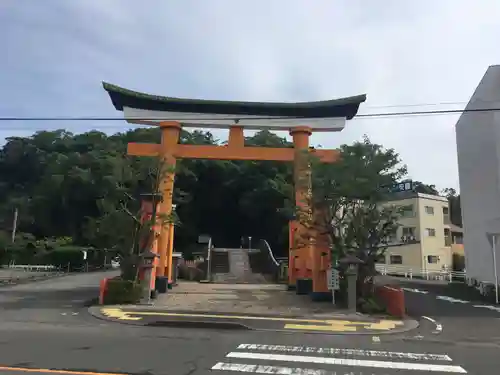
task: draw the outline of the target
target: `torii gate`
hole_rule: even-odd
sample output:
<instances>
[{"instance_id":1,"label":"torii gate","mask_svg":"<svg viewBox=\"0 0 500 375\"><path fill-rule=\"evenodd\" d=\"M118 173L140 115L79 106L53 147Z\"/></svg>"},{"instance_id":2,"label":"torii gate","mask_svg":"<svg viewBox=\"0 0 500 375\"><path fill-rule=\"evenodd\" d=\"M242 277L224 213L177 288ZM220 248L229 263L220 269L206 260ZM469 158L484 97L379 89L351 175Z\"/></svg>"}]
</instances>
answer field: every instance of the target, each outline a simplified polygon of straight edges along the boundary
<instances>
[{"instance_id":1,"label":"torii gate","mask_svg":"<svg viewBox=\"0 0 500 375\"><path fill-rule=\"evenodd\" d=\"M340 131L345 127L345 123L356 115L360 104L366 100L366 95L362 95L334 100L313 102L289 103L228 102L220 101L184 99L151 95L126 89L107 83L103 83L104 88L108 93L116 110L124 112L125 119L130 123L153 125L161 128L161 144L137 143L128 143L128 155L156 157L161 158L169 170L159 186L164 199L160 204L159 213L171 215L176 159L242 160L294 162L295 196L296 205L310 212L306 198L310 191L309 165L299 162L299 156L308 150L323 162L336 162L340 153L336 150L310 150L309 139L312 132L331 132ZM319 250L314 240L293 246L296 241L290 241L289 268L289 287L294 288L297 278L313 278L313 296L330 295L326 286L326 272L330 253L328 249ZM202 128L229 128L229 143L224 146L198 145L183 145L178 143L181 127ZM258 130L289 131L293 138L294 148L246 147L244 143L244 129ZM169 225L161 228L158 243L159 260L156 270L156 276L167 276L170 283L172 279L173 226ZM291 225L291 237L304 237L306 228L297 221ZM297 184L298 179L309 179L307 184Z\"/></svg>"}]
</instances>

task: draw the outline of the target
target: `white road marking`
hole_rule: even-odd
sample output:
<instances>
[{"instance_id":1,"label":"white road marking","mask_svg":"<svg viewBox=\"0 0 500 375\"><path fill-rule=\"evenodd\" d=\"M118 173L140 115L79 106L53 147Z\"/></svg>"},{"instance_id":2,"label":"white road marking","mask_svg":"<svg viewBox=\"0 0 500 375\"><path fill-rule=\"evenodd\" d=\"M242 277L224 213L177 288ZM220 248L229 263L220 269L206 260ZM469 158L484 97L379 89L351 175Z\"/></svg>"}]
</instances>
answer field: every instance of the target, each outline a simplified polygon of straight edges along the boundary
<instances>
[{"instance_id":1,"label":"white road marking","mask_svg":"<svg viewBox=\"0 0 500 375\"><path fill-rule=\"evenodd\" d=\"M487 305L473 305L473 307L478 308L483 308L498 312L500 312L500 307Z\"/></svg>"},{"instance_id":2,"label":"white road marking","mask_svg":"<svg viewBox=\"0 0 500 375\"><path fill-rule=\"evenodd\" d=\"M210 369L215 370L236 372L240 372L260 374L294 375L342 375L336 371L331 371L320 369L298 368L277 366L261 365L240 364L236 363L229 363L219 362ZM352 375L356 375L355 374L351 372ZM360 372L359 375L363 375Z\"/></svg>"},{"instance_id":3,"label":"white road marking","mask_svg":"<svg viewBox=\"0 0 500 375\"><path fill-rule=\"evenodd\" d=\"M61 315L66 316L68 314L66 313L61 313Z\"/></svg>"},{"instance_id":4,"label":"white road marking","mask_svg":"<svg viewBox=\"0 0 500 375\"><path fill-rule=\"evenodd\" d=\"M380 341L380 337L376 336L373 336L372 338L372 342L376 343L380 343L381 339Z\"/></svg>"},{"instance_id":5,"label":"white road marking","mask_svg":"<svg viewBox=\"0 0 500 375\"><path fill-rule=\"evenodd\" d=\"M252 344L240 344L237 349L251 350L268 351L294 353L322 354L325 355L345 355L369 357L379 357L400 359L423 360L451 361L452 359L447 355L437 354L417 353L392 352L371 350L353 349L331 348L321 348L302 346L270 345Z\"/></svg>"},{"instance_id":6,"label":"white road marking","mask_svg":"<svg viewBox=\"0 0 500 375\"><path fill-rule=\"evenodd\" d=\"M402 287L401 289L405 291L416 293L424 294L428 294L430 292L423 290L415 289Z\"/></svg>"},{"instance_id":7,"label":"white road marking","mask_svg":"<svg viewBox=\"0 0 500 375\"><path fill-rule=\"evenodd\" d=\"M73 312L72 315L75 316L79 314L78 312Z\"/></svg>"},{"instance_id":8,"label":"white road marking","mask_svg":"<svg viewBox=\"0 0 500 375\"><path fill-rule=\"evenodd\" d=\"M462 367L450 365L440 365L420 363L382 361L364 360L340 358L303 356L260 353L240 352L231 352L226 355L226 357L231 358L250 359L272 361L299 362L307 363L324 364L344 366L366 367L407 370L415 370L439 372L462 373L467 373Z\"/></svg>"},{"instance_id":9,"label":"white road marking","mask_svg":"<svg viewBox=\"0 0 500 375\"><path fill-rule=\"evenodd\" d=\"M436 299L444 300L453 303L457 303L468 304L469 302L470 301L466 301L447 296L436 296Z\"/></svg>"},{"instance_id":10,"label":"white road marking","mask_svg":"<svg viewBox=\"0 0 500 375\"><path fill-rule=\"evenodd\" d=\"M432 318L425 316L423 316L421 317L433 323L436 327L433 333L438 334L442 332L442 325Z\"/></svg>"}]
</instances>

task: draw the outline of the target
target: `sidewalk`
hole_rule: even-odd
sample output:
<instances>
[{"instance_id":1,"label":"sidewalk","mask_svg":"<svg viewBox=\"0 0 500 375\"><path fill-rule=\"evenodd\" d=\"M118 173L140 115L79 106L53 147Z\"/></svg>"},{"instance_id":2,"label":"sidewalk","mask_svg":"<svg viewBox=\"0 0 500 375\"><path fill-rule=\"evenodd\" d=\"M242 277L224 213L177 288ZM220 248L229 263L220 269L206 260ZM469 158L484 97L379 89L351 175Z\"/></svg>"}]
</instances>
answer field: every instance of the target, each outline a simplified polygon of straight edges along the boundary
<instances>
[{"instance_id":1,"label":"sidewalk","mask_svg":"<svg viewBox=\"0 0 500 375\"><path fill-rule=\"evenodd\" d=\"M348 314L327 302L312 302L309 296L300 296L287 290L285 285L259 284L202 284L195 282L182 282L177 286L157 298L152 306L129 305L125 306L95 306L89 309L90 313L99 318L121 322L143 325L195 326L220 324L232 328L279 330L302 332L377 334L403 332L417 327L418 323L413 320L395 320L388 318L381 318L358 314Z\"/></svg>"}]
</instances>

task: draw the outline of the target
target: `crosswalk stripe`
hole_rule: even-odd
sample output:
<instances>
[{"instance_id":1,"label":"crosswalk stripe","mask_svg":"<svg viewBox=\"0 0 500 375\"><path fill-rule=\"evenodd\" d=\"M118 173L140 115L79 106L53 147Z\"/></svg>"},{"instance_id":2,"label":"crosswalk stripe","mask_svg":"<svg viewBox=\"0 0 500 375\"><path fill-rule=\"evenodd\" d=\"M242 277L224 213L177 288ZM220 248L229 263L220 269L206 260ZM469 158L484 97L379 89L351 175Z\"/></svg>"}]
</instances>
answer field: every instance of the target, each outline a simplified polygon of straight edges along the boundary
<instances>
[{"instance_id":1,"label":"crosswalk stripe","mask_svg":"<svg viewBox=\"0 0 500 375\"><path fill-rule=\"evenodd\" d=\"M385 351L366 350L356 349L328 348L320 348L304 346L269 345L253 344L241 344L236 348L251 351L253 350L279 352L284 352L297 354L300 353L316 354L331 355L345 355L369 357L380 357L398 359L424 360L447 361L453 361L448 355L437 354L419 353L389 352Z\"/></svg>"},{"instance_id":2,"label":"crosswalk stripe","mask_svg":"<svg viewBox=\"0 0 500 375\"><path fill-rule=\"evenodd\" d=\"M215 370L261 374L291 375L339 375L338 371L332 371L320 369L301 368L289 367L276 366L262 365L251 365L247 364L229 363L219 362L210 369Z\"/></svg>"},{"instance_id":3,"label":"crosswalk stripe","mask_svg":"<svg viewBox=\"0 0 500 375\"><path fill-rule=\"evenodd\" d=\"M262 360L272 361L295 362L349 366L379 368L409 370L417 370L438 372L463 373L467 373L463 368L459 366L430 364L386 361L379 361L352 359L325 357L318 357L295 355L288 355L261 353L239 352L230 352L225 357L232 358Z\"/></svg>"}]
</instances>

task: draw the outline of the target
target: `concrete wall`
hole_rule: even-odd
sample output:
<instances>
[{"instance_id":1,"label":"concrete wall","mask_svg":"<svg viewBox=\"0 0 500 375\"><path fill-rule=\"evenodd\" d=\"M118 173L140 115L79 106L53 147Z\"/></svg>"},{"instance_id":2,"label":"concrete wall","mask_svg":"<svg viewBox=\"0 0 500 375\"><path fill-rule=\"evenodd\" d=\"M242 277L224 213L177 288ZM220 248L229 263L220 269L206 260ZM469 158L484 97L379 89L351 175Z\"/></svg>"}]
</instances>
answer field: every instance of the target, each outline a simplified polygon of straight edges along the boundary
<instances>
[{"instance_id":1,"label":"concrete wall","mask_svg":"<svg viewBox=\"0 0 500 375\"><path fill-rule=\"evenodd\" d=\"M456 125L456 134L462 214L464 229L464 242L467 277L486 283L494 283L492 256L490 246L486 236L489 221L500 218L499 160L500 150L500 117L496 111L484 112L464 112ZM491 109L500 108L500 66L490 66L467 105L466 110ZM497 256L497 267L500 266L499 260Z\"/></svg>"},{"instance_id":2,"label":"concrete wall","mask_svg":"<svg viewBox=\"0 0 500 375\"><path fill-rule=\"evenodd\" d=\"M421 255L422 254L420 244L416 243L417 244L412 244L397 246L391 246L387 248L385 255L386 256L385 263L389 266L393 265L394 266L406 267L414 269L416 271L422 270L422 261L423 259ZM394 265L390 263L390 259L391 255L398 255L402 256L403 263L400 265Z\"/></svg>"}]
</instances>

